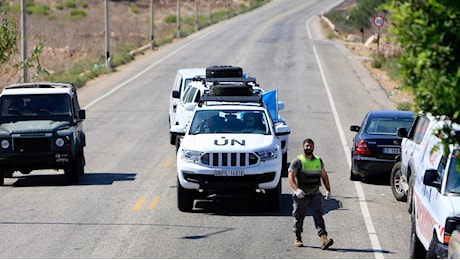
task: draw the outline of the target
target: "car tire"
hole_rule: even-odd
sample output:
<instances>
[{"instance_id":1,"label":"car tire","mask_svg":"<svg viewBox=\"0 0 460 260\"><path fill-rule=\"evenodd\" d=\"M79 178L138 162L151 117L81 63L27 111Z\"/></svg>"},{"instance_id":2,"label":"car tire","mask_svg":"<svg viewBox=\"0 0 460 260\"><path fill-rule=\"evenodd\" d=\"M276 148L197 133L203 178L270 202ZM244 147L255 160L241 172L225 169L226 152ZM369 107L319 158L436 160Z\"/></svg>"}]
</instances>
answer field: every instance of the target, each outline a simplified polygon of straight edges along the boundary
<instances>
[{"instance_id":1,"label":"car tire","mask_svg":"<svg viewBox=\"0 0 460 260\"><path fill-rule=\"evenodd\" d=\"M287 152L285 153L283 153L282 158L282 167L281 171L282 169L281 175L283 176L287 176L288 171L287 160L288 157Z\"/></svg>"},{"instance_id":2,"label":"car tire","mask_svg":"<svg viewBox=\"0 0 460 260\"><path fill-rule=\"evenodd\" d=\"M170 134L170 144L172 145L176 145L176 135L174 134Z\"/></svg>"},{"instance_id":3,"label":"car tire","mask_svg":"<svg viewBox=\"0 0 460 260\"><path fill-rule=\"evenodd\" d=\"M71 162L69 164L65 170L64 171L67 178L70 183L78 183L80 175L83 175L84 171L84 159L82 154L78 153L75 159Z\"/></svg>"},{"instance_id":4,"label":"car tire","mask_svg":"<svg viewBox=\"0 0 460 260\"><path fill-rule=\"evenodd\" d=\"M426 254L426 258L429 259L436 259L438 258L436 252L436 245L438 240L437 239L436 234L433 234L433 236L431 240Z\"/></svg>"},{"instance_id":5,"label":"car tire","mask_svg":"<svg viewBox=\"0 0 460 260\"><path fill-rule=\"evenodd\" d=\"M426 252L423 246L416 233L415 214L416 213L412 213L411 216L411 231L410 240L409 257L412 259L421 259L426 257Z\"/></svg>"},{"instance_id":6,"label":"car tire","mask_svg":"<svg viewBox=\"0 0 460 260\"><path fill-rule=\"evenodd\" d=\"M413 194L414 178L412 174L409 177L408 189L407 196L407 209L409 213L412 213L413 209Z\"/></svg>"},{"instance_id":7,"label":"car tire","mask_svg":"<svg viewBox=\"0 0 460 260\"><path fill-rule=\"evenodd\" d=\"M362 179L362 177L358 174L354 174L352 170L350 170L350 180L353 181L361 181Z\"/></svg>"},{"instance_id":8,"label":"car tire","mask_svg":"<svg viewBox=\"0 0 460 260\"><path fill-rule=\"evenodd\" d=\"M180 183L178 179L177 181L177 201L178 209L183 212L191 212L193 208L195 191L183 188Z\"/></svg>"},{"instance_id":9,"label":"car tire","mask_svg":"<svg viewBox=\"0 0 460 260\"><path fill-rule=\"evenodd\" d=\"M278 185L273 189L268 189L265 194L267 205L267 210L270 211L279 211L281 202L281 179L278 183Z\"/></svg>"},{"instance_id":10,"label":"car tire","mask_svg":"<svg viewBox=\"0 0 460 260\"><path fill-rule=\"evenodd\" d=\"M175 136L176 141L175 142L176 154L179 149L181 142L181 137L179 136Z\"/></svg>"},{"instance_id":11,"label":"car tire","mask_svg":"<svg viewBox=\"0 0 460 260\"><path fill-rule=\"evenodd\" d=\"M390 183L393 195L396 200L401 201L407 201L407 195L405 189L404 191L405 182L404 184L404 179L402 178L401 167L401 162L396 162L393 167L391 171Z\"/></svg>"}]
</instances>

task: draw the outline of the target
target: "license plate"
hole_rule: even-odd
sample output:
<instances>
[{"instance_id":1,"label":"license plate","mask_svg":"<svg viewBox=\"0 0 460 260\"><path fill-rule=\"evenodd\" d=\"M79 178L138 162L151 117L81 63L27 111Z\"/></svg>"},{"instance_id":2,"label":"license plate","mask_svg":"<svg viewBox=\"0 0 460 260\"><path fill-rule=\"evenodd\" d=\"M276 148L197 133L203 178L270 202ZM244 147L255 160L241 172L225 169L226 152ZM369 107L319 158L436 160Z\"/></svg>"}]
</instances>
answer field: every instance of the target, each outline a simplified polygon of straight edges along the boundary
<instances>
[{"instance_id":1,"label":"license plate","mask_svg":"<svg viewBox=\"0 0 460 260\"><path fill-rule=\"evenodd\" d=\"M244 176L244 170L215 170L214 173L215 176Z\"/></svg>"},{"instance_id":2,"label":"license plate","mask_svg":"<svg viewBox=\"0 0 460 260\"><path fill-rule=\"evenodd\" d=\"M388 154L400 154L400 148L383 148L383 153Z\"/></svg>"}]
</instances>

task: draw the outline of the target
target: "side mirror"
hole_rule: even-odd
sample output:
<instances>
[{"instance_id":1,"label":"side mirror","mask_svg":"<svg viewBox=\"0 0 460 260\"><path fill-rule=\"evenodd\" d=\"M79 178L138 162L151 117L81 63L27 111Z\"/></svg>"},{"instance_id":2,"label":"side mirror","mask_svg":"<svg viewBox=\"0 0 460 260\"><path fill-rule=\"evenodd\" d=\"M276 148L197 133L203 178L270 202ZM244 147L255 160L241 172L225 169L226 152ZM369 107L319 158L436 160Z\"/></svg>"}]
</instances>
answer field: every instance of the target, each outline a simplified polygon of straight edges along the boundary
<instances>
[{"instance_id":1,"label":"side mirror","mask_svg":"<svg viewBox=\"0 0 460 260\"><path fill-rule=\"evenodd\" d=\"M397 128L397 136L402 138L406 138L408 136L408 132L406 128Z\"/></svg>"},{"instance_id":2,"label":"side mirror","mask_svg":"<svg viewBox=\"0 0 460 260\"><path fill-rule=\"evenodd\" d=\"M288 135L290 134L290 130L289 126L288 126L285 124L275 124L275 132L276 136Z\"/></svg>"},{"instance_id":3,"label":"side mirror","mask_svg":"<svg viewBox=\"0 0 460 260\"><path fill-rule=\"evenodd\" d=\"M81 120L86 119L86 113L84 109L80 109L79 113L78 114L79 119Z\"/></svg>"},{"instance_id":4,"label":"side mirror","mask_svg":"<svg viewBox=\"0 0 460 260\"><path fill-rule=\"evenodd\" d=\"M171 126L170 131L171 134L174 134L179 136L181 135L185 135L186 127L178 125L173 125L175 126Z\"/></svg>"},{"instance_id":5,"label":"side mirror","mask_svg":"<svg viewBox=\"0 0 460 260\"><path fill-rule=\"evenodd\" d=\"M423 182L424 185L432 187L439 188L441 187L441 184L438 180L437 182L438 177L438 173L436 169L430 169L426 170L424 175Z\"/></svg>"},{"instance_id":6,"label":"side mirror","mask_svg":"<svg viewBox=\"0 0 460 260\"><path fill-rule=\"evenodd\" d=\"M357 125L354 125L350 126L350 131L357 132L359 132L360 128L361 127Z\"/></svg>"},{"instance_id":7,"label":"side mirror","mask_svg":"<svg viewBox=\"0 0 460 260\"><path fill-rule=\"evenodd\" d=\"M180 98L180 94L179 91L175 90L173 90L172 93L172 98Z\"/></svg>"},{"instance_id":8,"label":"side mirror","mask_svg":"<svg viewBox=\"0 0 460 260\"><path fill-rule=\"evenodd\" d=\"M188 111L193 111L195 108L197 104L198 103L190 102L188 104L187 102L184 106L185 110Z\"/></svg>"},{"instance_id":9,"label":"side mirror","mask_svg":"<svg viewBox=\"0 0 460 260\"><path fill-rule=\"evenodd\" d=\"M278 111L284 110L285 106L284 102L280 101L278 103Z\"/></svg>"}]
</instances>

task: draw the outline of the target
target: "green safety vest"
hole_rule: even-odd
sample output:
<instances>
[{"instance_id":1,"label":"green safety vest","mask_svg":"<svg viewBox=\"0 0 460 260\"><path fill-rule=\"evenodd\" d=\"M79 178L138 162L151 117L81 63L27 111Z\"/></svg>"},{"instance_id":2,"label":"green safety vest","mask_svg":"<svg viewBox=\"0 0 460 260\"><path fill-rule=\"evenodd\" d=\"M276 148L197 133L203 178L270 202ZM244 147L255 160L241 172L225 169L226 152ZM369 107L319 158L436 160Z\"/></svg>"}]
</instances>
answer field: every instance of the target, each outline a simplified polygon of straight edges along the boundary
<instances>
[{"instance_id":1,"label":"green safety vest","mask_svg":"<svg viewBox=\"0 0 460 260\"><path fill-rule=\"evenodd\" d=\"M300 172L296 175L299 188L303 190L308 194L311 192L316 192L321 184L321 169L322 167L320 158L314 154L312 160L307 159L303 154L298 156L302 164L302 168Z\"/></svg>"}]
</instances>

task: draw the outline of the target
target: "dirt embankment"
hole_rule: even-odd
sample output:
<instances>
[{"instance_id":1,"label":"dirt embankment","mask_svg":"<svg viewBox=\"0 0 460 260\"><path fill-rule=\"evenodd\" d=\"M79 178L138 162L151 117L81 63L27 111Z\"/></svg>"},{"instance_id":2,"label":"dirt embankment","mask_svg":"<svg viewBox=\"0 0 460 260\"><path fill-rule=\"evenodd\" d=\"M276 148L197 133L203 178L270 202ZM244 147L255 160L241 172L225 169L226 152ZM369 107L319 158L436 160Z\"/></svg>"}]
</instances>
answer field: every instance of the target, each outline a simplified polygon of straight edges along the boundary
<instances>
[{"instance_id":1,"label":"dirt embankment","mask_svg":"<svg viewBox=\"0 0 460 260\"><path fill-rule=\"evenodd\" d=\"M379 56L386 58L391 56L400 51L399 47L392 43L386 41L385 34L388 28L389 21L385 22L384 26L379 29L377 27L369 31L365 31L360 35L350 35L342 34L328 19L321 15L324 34L332 40L343 42L353 53L368 58L364 60L364 64L391 100L396 104L407 103L414 104L414 97L411 91L400 89L400 82L391 79L386 71L373 66L374 59ZM345 13L352 8L354 8L357 0L349 0L351 1L346 1L335 9ZM376 36L380 33L379 37ZM377 45L377 39L379 40Z\"/></svg>"}]
</instances>

